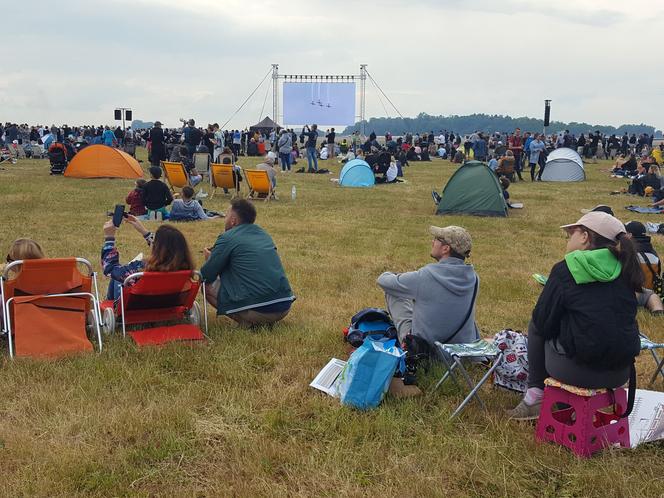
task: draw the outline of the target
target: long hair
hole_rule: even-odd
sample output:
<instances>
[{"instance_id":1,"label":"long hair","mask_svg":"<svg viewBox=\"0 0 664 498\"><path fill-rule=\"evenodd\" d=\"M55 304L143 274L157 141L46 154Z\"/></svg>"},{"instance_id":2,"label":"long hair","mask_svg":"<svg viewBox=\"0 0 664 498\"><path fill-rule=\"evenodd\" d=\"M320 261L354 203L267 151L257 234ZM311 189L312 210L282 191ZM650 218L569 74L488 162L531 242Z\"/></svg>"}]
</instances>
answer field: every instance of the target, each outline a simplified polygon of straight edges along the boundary
<instances>
[{"instance_id":1,"label":"long hair","mask_svg":"<svg viewBox=\"0 0 664 498\"><path fill-rule=\"evenodd\" d=\"M35 240L24 238L19 238L14 241L11 246L8 253L7 260L16 261L16 260L37 259L41 259L45 257L41 247Z\"/></svg>"},{"instance_id":2,"label":"long hair","mask_svg":"<svg viewBox=\"0 0 664 498\"><path fill-rule=\"evenodd\" d=\"M190 250L183 234L176 228L170 225L162 225L157 230L153 241L151 254L146 263L145 270L155 272L169 272L189 270L194 270L194 265Z\"/></svg>"},{"instance_id":3,"label":"long hair","mask_svg":"<svg viewBox=\"0 0 664 498\"><path fill-rule=\"evenodd\" d=\"M638 259L638 255L633 240L624 233L619 234L616 242L606 238L583 226L583 229L589 234L591 249L596 249L607 248L620 262L622 267L621 276L635 292L642 292L644 281L644 276Z\"/></svg>"}]
</instances>

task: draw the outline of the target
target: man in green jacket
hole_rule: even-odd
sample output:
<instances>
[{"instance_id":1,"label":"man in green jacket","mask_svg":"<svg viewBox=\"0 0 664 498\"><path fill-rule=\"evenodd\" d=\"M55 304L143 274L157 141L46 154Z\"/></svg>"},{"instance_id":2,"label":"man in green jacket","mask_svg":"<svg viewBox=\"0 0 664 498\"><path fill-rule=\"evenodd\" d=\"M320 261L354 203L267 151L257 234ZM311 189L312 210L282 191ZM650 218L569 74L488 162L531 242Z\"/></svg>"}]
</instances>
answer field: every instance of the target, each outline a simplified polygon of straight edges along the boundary
<instances>
[{"instance_id":1,"label":"man in green jacket","mask_svg":"<svg viewBox=\"0 0 664 498\"><path fill-rule=\"evenodd\" d=\"M262 228L254 224L257 212L251 202L243 199L234 199L225 216L225 232L220 235L212 248L204 250L206 262L200 270L205 283L208 302L217 309L217 315L225 315L246 327L277 322L287 315L295 298L293 294L273 240Z\"/></svg>"}]
</instances>

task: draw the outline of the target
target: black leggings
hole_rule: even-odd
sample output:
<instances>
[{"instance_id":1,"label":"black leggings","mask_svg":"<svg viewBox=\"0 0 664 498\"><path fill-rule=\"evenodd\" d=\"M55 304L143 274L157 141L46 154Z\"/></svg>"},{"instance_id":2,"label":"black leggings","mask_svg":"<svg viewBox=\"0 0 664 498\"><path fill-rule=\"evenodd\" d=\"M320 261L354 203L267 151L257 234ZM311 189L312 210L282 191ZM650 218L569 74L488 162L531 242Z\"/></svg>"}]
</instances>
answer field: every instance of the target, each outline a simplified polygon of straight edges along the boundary
<instances>
[{"instance_id":1,"label":"black leggings","mask_svg":"<svg viewBox=\"0 0 664 498\"><path fill-rule=\"evenodd\" d=\"M564 351L557 341L543 339L537 332L536 326L531 322L528 328L528 352L529 370L528 387L544 388L544 380L548 377L552 377L561 382L579 387L592 389L607 388L617 388L628 382L630 371L629 366L616 370L597 370L581 364L566 356Z\"/></svg>"}]
</instances>

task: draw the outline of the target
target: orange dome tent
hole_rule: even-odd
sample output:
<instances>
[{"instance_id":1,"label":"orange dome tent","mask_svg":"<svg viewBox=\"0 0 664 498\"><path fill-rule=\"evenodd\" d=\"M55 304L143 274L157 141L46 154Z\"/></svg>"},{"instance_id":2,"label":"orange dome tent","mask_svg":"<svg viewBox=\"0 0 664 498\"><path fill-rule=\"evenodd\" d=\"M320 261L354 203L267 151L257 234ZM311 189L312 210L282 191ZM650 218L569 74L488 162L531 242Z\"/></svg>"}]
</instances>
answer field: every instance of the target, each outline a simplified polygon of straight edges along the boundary
<instances>
[{"instance_id":1,"label":"orange dome tent","mask_svg":"<svg viewBox=\"0 0 664 498\"><path fill-rule=\"evenodd\" d=\"M64 176L76 178L139 178L143 176L143 172L137 160L120 150L104 145L91 145L86 147L76 154L65 170Z\"/></svg>"}]
</instances>

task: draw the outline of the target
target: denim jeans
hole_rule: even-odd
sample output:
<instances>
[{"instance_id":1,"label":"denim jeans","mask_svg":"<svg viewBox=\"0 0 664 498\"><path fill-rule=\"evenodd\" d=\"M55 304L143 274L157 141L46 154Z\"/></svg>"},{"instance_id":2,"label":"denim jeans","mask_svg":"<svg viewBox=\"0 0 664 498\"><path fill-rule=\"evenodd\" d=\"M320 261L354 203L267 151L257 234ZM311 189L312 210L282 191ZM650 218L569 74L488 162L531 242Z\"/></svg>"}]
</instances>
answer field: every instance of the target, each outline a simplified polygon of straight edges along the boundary
<instances>
[{"instance_id":1,"label":"denim jeans","mask_svg":"<svg viewBox=\"0 0 664 498\"><path fill-rule=\"evenodd\" d=\"M289 153L279 153L279 158L281 163L282 171L291 170L291 154Z\"/></svg>"},{"instance_id":2,"label":"denim jeans","mask_svg":"<svg viewBox=\"0 0 664 498\"><path fill-rule=\"evenodd\" d=\"M307 150L308 170L310 172L317 171L318 169L318 165L316 152L316 148L314 147L307 147L306 150ZM312 165L312 161L313 163L313 168Z\"/></svg>"}]
</instances>

